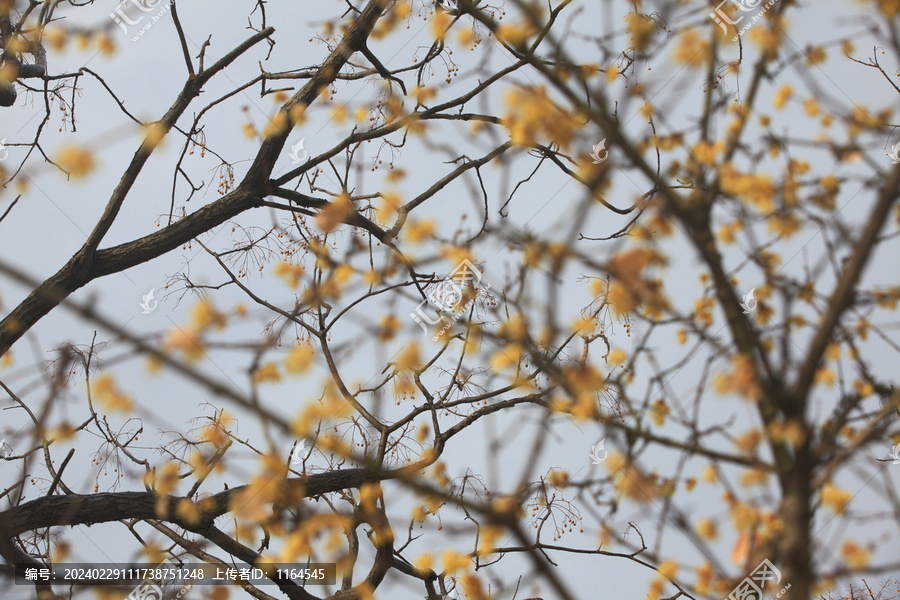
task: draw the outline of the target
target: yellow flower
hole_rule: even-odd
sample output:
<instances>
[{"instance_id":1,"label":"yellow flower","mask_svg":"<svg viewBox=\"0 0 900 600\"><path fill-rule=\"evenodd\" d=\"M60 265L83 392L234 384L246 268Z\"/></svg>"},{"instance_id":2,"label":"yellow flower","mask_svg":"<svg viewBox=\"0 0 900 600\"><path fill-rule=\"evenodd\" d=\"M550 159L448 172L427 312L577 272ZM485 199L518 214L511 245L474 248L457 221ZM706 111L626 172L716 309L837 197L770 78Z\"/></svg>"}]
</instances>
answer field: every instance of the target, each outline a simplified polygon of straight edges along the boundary
<instances>
[{"instance_id":1,"label":"yellow flower","mask_svg":"<svg viewBox=\"0 0 900 600\"><path fill-rule=\"evenodd\" d=\"M434 219L429 218L419 220L409 219L404 230L406 239L411 243L418 244L433 236L436 228Z\"/></svg>"},{"instance_id":2,"label":"yellow flower","mask_svg":"<svg viewBox=\"0 0 900 600\"><path fill-rule=\"evenodd\" d=\"M755 26L750 30L749 35L750 39L754 44L758 45L765 55L769 57L776 56L781 43L781 32L776 28L765 26Z\"/></svg>"},{"instance_id":3,"label":"yellow flower","mask_svg":"<svg viewBox=\"0 0 900 600\"><path fill-rule=\"evenodd\" d=\"M59 52L65 49L68 37L66 32L63 28L57 27L49 26L44 29L43 36L44 41L48 43L54 51Z\"/></svg>"},{"instance_id":4,"label":"yellow flower","mask_svg":"<svg viewBox=\"0 0 900 600\"><path fill-rule=\"evenodd\" d=\"M442 560L444 571L448 573L454 573L459 570L466 569L470 566L471 562L469 557L452 549L447 549L442 554Z\"/></svg>"},{"instance_id":5,"label":"yellow flower","mask_svg":"<svg viewBox=\"0 0 900 600\"><path fill-rule=\"evenodd\" d=\"M341 124L345 123L348 117L349 112L346 105L340 105L333 108L331 112L332 118L336 123Z\"/></svg>"},{"instance_id":6,"label":"yellow flower","mask_svg":"<svg viewBox=\"0 0 900 600\"><path fill-rule=\"evenodd\" d=\"M626 27L630 37L631 47L636 50L645 50L649 45L653 36L657 30L658 25L652 18L636 12L625 15Z\"/></svg>"},{"instance_id":7,"label":"yellow flower","mask_svg":"<svg viewBox=\"0 0 900 600\"><path fill-rule=\"evenodd\" d=\"M514 88L505 93L504 102L508 108L502 123L508 130L512 144L530 146L546 138L555 142L564 148L568 147L574 139L578 126L569 115L558 106L549 96L543 87Z\"/></svg>"},{"instance_id":8,"label":"yellow flower","mask_svg":"<svg viewBox=\"0 0 900 600\"><path fill-rule=\"evenodd\" d=\"M388 315L381 316L378 337L379 341L388 341L394 338L397 332L400 328L402 324L400 320L394 315Z\"/></svg>"},{"instance_id":9,"label":"yellow flower","mask_svg":"<svg viewBox=\"0 0 900 600\"><path fill-rule=\"evenodd\" d=\"M285 363L285 367L288 372L294 374L301 374L306 372L311 366L315 354L311 345L302 343L294 347L286 359Z\"/></svg>"},{"instance_id":10,"label":"yellow flower","mask_svg":"<svg viewBox=\"0 0 900 600\"><path fill-rule=\"evenodd\" d=\"M199 301L192 307L190 315L192 323L198 330L203 331L214 325L219 329L225 328L226 322L226 317L216 309L210 300L204 298Z\"/></svg>"},{"instance_id":11,"label":"yellow flower","mask_svg":"<svg viewBox=\"0 0 900 600\"><path fill-rule=\"evenodd\" d=\"M85 177L95 169L95 162L93 154L89 151L81 147L69 144L62 147L58 153L57 161L64 171L68 172L72 177L79 178Z\"/></svg>"},{"instance_id":12,"label":"yellow flower","mask_svg":"<svg viewBox=\"0 0 900 600\"><path fill-rule=\"evenodd\" d=\"M451 18L445 11L437 11L433 18L430 25L432 34L437 40L443 40L446 33L451 24Z\"/></svg>"},{"instance_id":13,"label":"yellow flower","mask_svg":"<svg viewBox=\"0 0 900 600\"><path fill-rule=\"evenodd\" d=\"M517 24L503 24L497 29L496 34L497 39L502 42L514 46L521 46L525 44L530 36L534 35L534 28L529 22Z\"/></svg>"},{"instance_id":14,"label":"yellow flower","mask_svg":"<svg viewBox=\"0 0 900 600\"><path fill-rule=\"evenodd\" d=\"M804 100L804 109L808 116L813 117L817 115L820 111L818 102L815 98L811 97Z\"/></svg>"},{"instance_id":15,"label":"yellow flower","mask_svg":"<svg viewBox=\"0 0 900 600\"><path fill-rule=\"evenodd\" d=\"M273 271L275 275L286 280L291 287L296 288L298 285L305 269L303 265L282 260L276 264Z\"/></svg>"},{"instance_id":16,"label":"yellow flower","mask_svg":"<svg viewBox=\"0 0 900 600\"><path fill-rule=\"evenodd\" d=\"M713 381L713 388L717 393L724 394L735 392L747 399L754 400L758 397L759 389L756 383L756 371L752 358L746 355L740 354L732 358L733 370L729 372L719 374Z\"/></svg>"},{"instance_id":17,"label":"yellow flower","mask_svg":"<svg viewBox=\"0 0 900 600\"><path fill-rule=\"evenodd\" d=\"M242 130L246 138L250 139L254 139L258 136L258 131L252 123L244 123L242 126Z\"/></svg>"},{"instance_id":18,"label":"yellow flower","mask_svg":"<svg viewBox=\"0 0 900 600\"><path fill-rule=\"evenodd\" d=\"M263 134L266 139L270 138L274 136L279 135L288 131L290 127L287 111L280 110L270 119L265 128Z\"/></svg>"},{"instance_id":19,"label":"yellow flower","mask_svg":"<svg viewBox=\"0 0 900 600\"><path fill-rule=\"evenodd\" d=\"M840 551L842 556L848 565L853 569L865 569L868 565L870 558L871 550L862 547L853 540L846 540L841 546Z\"/></svg>"},{"instance_id":20,"label":"yellow flower","mask_svg":"<svg viewBox=\"0 0 900 600\"><path fill-rule=\"evenodd\" d=\"M418 346L416 343L411 343L398 355L394 362L396 368L400 371L413 371L419 369L423 365Z\"/></svg>"},{"instance_id":21,"label":"yellow flower","mask_svg":"<svg viewBox=\"0 0 900 600\"><path fill-rule=\"evenodd\" d=\"M761 513L757 508L747 503L741 502L734 502L730 508L732 520L736 530L740 532L746 532L756 527L761 521Z\"/></svg>"},{"instance_id":22,"label":"yellow flower","mask_svg":"<svg viewBox=\"0 0 900 600\"><path fill-rule=\"evenodd\" d=\"M734 443L741 452L746 453L752 453L762 440L762 432L758 429L752 429L738 436Z\"/></svg>"},{"instance_id":23,"label":"yellow flower","mask_svg":"<svg viewBox=\"0 0 900 600\"><path fill-rule=\"evenodd\" d=\"M703 141L699 142L693 146L692 151L694 157L699 163L709 165L715 165L717 155L724 150L724 142L721 140L713 142Z\"/></svg>"},{"instance_id":24,"label":"yellow flower","mask_svg":"<svg viewBox=\"0 0 900 600\"><path fill-rule=\"evenodd\" d=\"M108 56L114 54L116 49L115 43L113 41L108 35L105 34L98 36L97 41L98 47L103 54Z\"/></svg>"},{"instance_id":25,"label":"yellow flower","mask_svg":"<svg viewBox=\"0 0 900 600\"><path fill-rule=\"evenodd\" d=\"M770 438L774 441L780 443L788 442L795 447L799 447L805 439L805 434L803 424L797 421L783 421L779 420L773 422L768 426L767 431Z\"/></svg>"},{"instance_id":26,"label":"yellow flower","mask_svg":"<svg viewBox=\"0 0 900 600\"><path fill-rule=\"evenodd\" d=\"M613 349L609 354L607 358L607 363L615 365L624 363L627 358L626 354L623 350L619 349Z\"/></svg>"},{"instance_id":27,"label":"yellow flower","mask_svg":"<svg viewBox=\"0 0 900 600\"><path fill-rule=\"evenodd\" d=\"M673 560L666 560L661 563L657 569L658 573L663 577L670 580L674 579L677 573L678 569L678 563Z\"/></svg>"},{"instance_id":28,"label":"yellow flower","mask_svg":"<svg viewBox=\"0 0 900 600\"><path fill-rule=\"evenodd\" d=\"M768 227L769 231L778 235L789 238L799 230L800 226L800 222L794 215L788 214L782 215L774 215L768 219Z\"/></svg>"},{"instance_id":29,"label":"yellow flower","mask_svg":"<svg viewBox=\"0 0 900 600\"><path fill-rule=\"evenodd\" d=\"M550 471L547 477L547 482L551 485L559 488L567 486L569 476L567 472L562 470L554 469Z\"/></svg>"},{"instance_id":30,"label":"yellow flower","mask_svg":"<svg viewBox=\"0 0 900 600\"><path fill-rule=\"evenodd\" d=\"M712 541L718 538L718 530L716 522L711 519L703 519L698 522L696 529L698 536L706 540Z\"/></svg>"},{"instance_id":31,"label":"yellow flower","mask_svg":"<svg viewBox=\"0 0 900 600\"><path fill-rule=\"evenodd\" d=\"M627 465L615 472L613 478L618 490L624 495L638 502L643 503L648 502L660 494L655 482L655 478L644 474L639 468L633 465ZM612 463L607 467L610 468L617 463ZM622 464L621 457L618 461L618 464Z\"/></svg>"},{"instance_id":32,"label":"yellow flower","mask_svg":"<svg viewBox=\"0 0 900 600\"><path fill-rule=\"evenodd\" d=\"M346 193L342 193L334 200L321 208L316 218L316 223L320 230L327 232L333 231L352 214L357 210Z\"/></svg>"},{"instance_id":33,"label":"yellow flower","mask_svg":"<svg viewBox=\"0 0 900 600\"><path fill-rule=\"evenodd\" d=\"M414 561L415 566L422 571L430 571L433 567L434 563L434 559L433 555L429 552L425 552L417 557Z\"/></svg>"},{"instance_id":34,"label":"yellow flower","mask_svg":"<svg viewBox=\"0 0 900 600\"><path fill-rule=\"evenodd\" d=\"M199 507L190 498L181 498L176 505L176 515L179 517L189 525L198 525L201 521L202 517L202 513Z\"/></svg>"},{"instance_id":35,"label":"yellow flower","mask_svg":"<svg viewBox=\"0 0 900 600\"><path fill-rule=\"evenodd\" d=\"M457 43L462 47L474 49L475 43L477 41L475 29L470 28L462 28L457 35Z\"/></svg>"},{"instance_id":36,"label":"yellow flower","mask_svg":"<svg viewBox=\"0 0 900 600\"><path fill-rule=\"evenodd\" d=\"M714 576L714 569L710 563L706 562L696 568L697 576L697 581L694 587L696 592L702 595L706 595L708 592Z\"/></svg>"},{"instance_id":37,"label":"yellow flower","mask_svg":"<svg viewBox=\"0 0 900 600\"><path fill-rule=\"evenodd\" d=\"M718 232L719 239L725 244L733 244L735 241L735 234L743 229L743 223L740 221L732 221L721 226Z\"/></svg>"},{"instance_id":38,"label":"yellow flower","mask_svg":"<svg viewBox=\"0 0 900 600\"><path fill-rule=\"evenodd\" d=\"M510 368L516 366L523 356L522 348L517 344L513 343L508 345L504 348L493 355L490 360L490 364L493 369L500 370Z\"/></svg>"},{"instance_id":39,"label":"yellow flower","mask_svg":"<svg viewBox=\"0 0 900 600\"><path fill-rule=\"evenodd\" d=\"M827 58L827 54L823 46L816 46L811 49L807 55L807 64L811 66L825 62Z\"/></svg>"},{"instance_id":40,"label":"yellow flower","mask_svg":"<svg viewBox=\"0 0 900 600\"><path fill-rule=\"evenodd\" d=\"M817 385L821 385L825 386L834 385L837 379L835 372L831 369L826 367L820 367L816 372L814 379L814 383Z\"/></svg>"},{"instance_id":41,"label":"yellow flower","mask_svg":"<svg viewBox=\"0 0 900 600\"><path fill-rule=\"evenodd\" d=\"M759 469L750 469L741 474L740 484L744 487L749 487L759 485L765 485L767 481L767 472Z\"/></svg>"},{"instance_id":42,"label":"yellow flower","mask_svg":"<svg viewBox=\"0 0 900 600\"><path fill-rule=\"evenodd\" d=\"M133 410L133 402L131 398L117 387L112 376L108 374L103 374L92 381L92 399L98 402L108 410L127 412Z\"/></svg>"},{"instance_id":43,"label":"yellow flower","mask_svg":"<svg viewBox=\"0 0 900 600\"><path fill-rule=\"evenodd\" d=\"M680 34L672 56L673 61L685 64L691 67L700 67L707 61L709 54L709 42L700 37L694 28L689 28Z\"/></svg>"},{"instance_id":44,"label":"yellow flower","mask_svg":"<svg viewBox=\"0 0 900 600\"><path fill-rule=\"evenodd\" d=\"M773 99L773 105L779 109L783 109L787 102L793 95L793 87L789 84L784 84L779 89Z\"/></svg>"},{"instance_id":45,"label":"yellow flower","mask_svg":"<svg viewBox=\"0 0 900 600\"><path fill-rule=\"evenodd\" d=\"M291 107L288 112L290 118L290 122L295 126L300 126L304 124L306 120L306 105L298 104Z\"/></svg>"},{"instance_id":46,"label":"yellow flower","mask_svg":"<svg viewBox=\"0 0 900 600\"><path fill-rule=\"evenodd\" d=\"M615 82L615 81L621 73L620 68L616 65L612 65L607 68L605 72L607 84L611 84Z\"/></svg>"},{"instance_id":47,"label":"yellow flower","mask_svg":"<svg viewBox=\"0 0 900 600\"><path fill-rule=\"evenodd\" d=\"M478 556L484 556L493 553L497 547L496 543L503 534L504 532L502 527L495 525L482 526L479 532L478 549Z\"/></svg>"},{"instance_id":48,"label":"yellow flower","mask_svg":"<svg viewBox=\"0 0 900 600\"><path fill-rule=\"evenodd\" d=\"M836 514L840 514L853 497L852 493L846 490L834 486L829 482L824 484L820 493L820 497L822 504L828 507Z\"/></svg>"},{"instance_id":49,"label":"yellow flower","mask_svg":"<svg viewBox=\"0 0 900 600\"><path fill-rule=\"evenodd\" d=\"M423 104L432 99L436 96L436 92L433 87L419 86L414 87L410 92L418 104Z\"/></svg>"},{"instance_id":50,"label":"yellow flower","mask_svg":"<svg viewBox=\"0 0 900 600\"><path fill-rule=\"evenodd\" d=\"M666 403L661 399L656 399L648 412L656 426L662 426L665 424L666 416L670 413L670 409Z\"/></svg>"},{"instance_id":51,"label":"yellow flower","mask_svg":"<svg viewBox=\"0 0 900 600\"><path fill-rule=\"evenodd\" d=\"M276 364L271 362L268 362L259 367L254 374L253 378L255 382L260 383L273 382L278 382L282 379L278 368Z\"/></svg>"},{"instance_id":52,"label":"yellow flower","mask_svg":"<svg viewBox=\"0 0 900 600\"><path fill-rule=\"evenodd\" d=\"M167 349L181 351L189 361L197 361L205 355L204 344L199 331L193 328L183 329L177 326L169 331L163 345Z\"/></svg>"}]
</instances>

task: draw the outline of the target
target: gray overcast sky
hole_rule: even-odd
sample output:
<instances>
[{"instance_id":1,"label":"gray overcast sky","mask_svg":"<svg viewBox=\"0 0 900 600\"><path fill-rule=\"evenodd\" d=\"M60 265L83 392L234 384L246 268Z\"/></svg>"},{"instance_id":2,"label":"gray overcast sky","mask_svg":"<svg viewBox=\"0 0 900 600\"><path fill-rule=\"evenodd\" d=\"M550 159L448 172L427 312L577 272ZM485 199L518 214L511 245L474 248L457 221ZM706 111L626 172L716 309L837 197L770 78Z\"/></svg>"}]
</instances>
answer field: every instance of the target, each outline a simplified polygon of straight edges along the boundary
<instances>
[{"instance_id":1,"label":"gray overcast sky","mask_svg":"<svg viewBox=\"0 0 900 600\"><path fill-rule=\"evenodd\" d=\"M60 132L57 106L41 144L51 156L62 144L75 142L96 151L99 173L84 181L70 181L34 153L25 166L30 189L0 228L0 254L41 279L55 272L83 243L140 142L140 129L127 119L94 78L83 76L76 104L77 133L67 123ZM534 477L558 467L578 478L593 468L587 454L605 433L596 425L561 418L549 436L540 429L540 417L526 412L513 421L493 418L455 439L446 457L451 474L483 473L492 489L508 489L521 477L522 463L538 436L547 436L545 450L530 468ZM118 50L109 57L92 48L49 54L50 73L73 72L84 65L99 74L133 115L150 122L168 108L184 82L184 63L172 19L167 13L135 42L113 28ZM171 278L188 269L193 282L216 285L224 275L196 243L156 260L95 282L71 295L139 335L158 336L186 321L194 298L178 303L180 285ZM192 419L210 412L204 401L225 407L240 418L240 435L266 443L255 420L172 374L148 376L141 361L124 361L127 347L107 332L98 332L98 342L111 344L101 355L138 402L148 454L161 441L192 426ZM573 232L598 237L611 234L629 219L596 209L581 224L571 220L586 193L559 171L544 169L512 201L503 233L531 232L549 241L569 241ZM344 367L360 385L375 382L385 362L412 338L426 351L438 348L406 316L420 301L409 294L353 315L351 325L334 332L335 346L345 342ZM183 141L172 135L147 163L103 247L149 234L165 223L172 195L173 167ZM322 43L310 40L323 21L340 13L344 1L267 3L268 22L276 28L277 47L262 67L271 72L316 65L329 52ZM4 383L27 391L28 401L37 402L43 393L34 363L54 359L54 348L65 342L88 344L95 328L58 307L15 346L15 365L0 371ZM481 157L498 139L466 136L463 128L438 126L427 139L413 138L394 158L409 175L400 187L408 199L454 167L443 163L462 153ZM252 121L261 131L277 104L260 96L257 83L211 113L205 123L208 144L234 165L236 181L246 170L259 142L246 138L241 125ZM180 0L177 6L195 57L203 40L211 39L207 62L212 62L252 33L245 27L253 2ZM858 18L869 6L831 0L791 9L787 36L796 51L857 32L859 53L870 47ZM895 105L878 73L853 64L832 48L827 62L807 72L821 91L820 103L867 104L872 111ZM663 122L678 128L701 113L705 96L694 71L658 58L640 75ZM561 560L561 572L581 598L612 589L617 597L643 598L649 578L646 569L630 562L575 555ZM474 177L449 186L422 211L437 221L439 234L449 239L459 227L467 238L480 226L480 201ZM579 12L565 41L570 54L587 63L602 59L584 37L621 29L630 3L575 0ZM42 115L42 98L22 91L15 107L0 111L0 136L8 145L7 168L18 165ZM671 299L689 313L700 288L695 252L677 235L668 246L667 286ZM105 563L131 554L135 548L114 525L80 528L70 537L77 557ZM458 93L511 61L491 38L475 52L454 51L459 75L441 94ZM289 146L303 139L305 149L314 157L345 137L353 124L332 121L329 107L315 105L306 124L290 135ZM682 513L720 513L722 520L721 556L710 557L730 575L739 575L727 557L735 540L718 489L700 487L692 495L676 496ZM321 368L307 378L263 387L261 401L290 419L305 402L316 396L326 371ZM424 54L431 41L427 19L415 19L406 33L378 43L374 50L389 69ZM497 294L515 285L517 256L497 237L474 250L485 266L485 279ZM185 163L193 181L207 183L186 205L184 180L178 181L174 205L191 212L217 198L218 159L197 153ZM209 83L197 108L255 76L267 50L262 43ZM575 264L561 274L562 283L553 309L562 324L570 324L591 298ZM800 272L804 258L819 260L826 240L807 230L779 247L786 271ZM98 448L98 438L81 435L66 479L90 493L97 474L88 457ZM201 368L241 389L249 389L246 365L236 353L213 352ZM649 187L615 162L623 159L609 147L615 173L607 198L616 206L627 206ZM703 427L736 419L749 425L756 411L737 400L712 398L700 416ZM841 217L851 224L863 219L871 195L862 180L845 185L838 199ZM709 349L704 348L666 383L672 397L690 398ZM408 334L389 346L363 335L392 304ZM799 102L774 115L773 129L810 139L819 131L809 126ZM897 284L896 242L886 243L863 280ZM704 557L672 524L660 553L693 564ZM868 476L885 465L868 456L866 465L837 479L866 505ZM15 447L28 446L26 418L8 409L0 419L0 433ZM353 108L372 99L378 88L370 81L339 85L335 100ZM292 293L279 278L252 274L249 280L256 292L287 306ZM229 472L209 480L210 492L245 480L255 467L256 459L245 452L246 460L230 463ZM619 119L628 135L646 136L647 121L639 115L640 100L619 106ZM493 214L510 191L504 169L485 169ZM58 416L76 422L84 419L82 383L71 387ZM64 11L69 23L96 24L108 19L106 4ZM875 338L868 350L880 372L897 366L897 355ZM761 92L763 107L782 83L795 80L799 96L808 95L792 65ZM649 504L635 512L621 512L621 531L631 519L643 518L648 532L660 517L660 505ZM661 364L672 364L690 347L677 344L674 334L654 351ZM3 314L20 302L28 290L0 278ZM384 189L385 158L378 172L361 171L355 180L363 191ZM750 72L726 76L717 94L739 94L747 87ZM219 251L232 245L231 228L225 225L200 240ZM244 227L271 228L275 218L267 209L241 215ZM533 168L535 160L519 153L504 167L520 180ZM385 493L403 498L394 528L401 531L415 500L387 485ZM226 288L212 297L224 311L247 299L236 289ZM680 456L659 452L644 467L670 473ZM389 586L391 599L420 598L423 593L398 580ZM586 535L563 540L589 549L598 542L588 515L584 512ZM644 332L637 321L629 339L616 324L614 346L625 349ZM511 556L500 562L500 573L529 573L524 560ZM141 314L140 298L154 288L160 307L149 315ZM608 256L618 244L584 242L578 249ZM748 269L738 274L741 294L756 286L759 275ZM828 173L831 156L807 155L816 173ZM604 135L588 126L582 133L583 154ZM822 521L821 540L838 540L846 531ZM236 338L261 329L259 317L234 327ZM534 279L532 310L543 310L543 280ZM539 74L522 70L510 79L523 84L542 83ZM0 462L0 487L5 488L20 475ZM484 102L501 104L509 82L486 94ZM866 155L890 167L882 146L865 148ZM826 565L838 560L825 541L816 558ZM287 147L275 170L276 177L292 168ZM707 461L695 459L684 472L698 477ZM896 531L883 556L900 555ZM705 27L705 15L694 2L691 20ZM424 270L447 272L454 266L443 260ZM294 440L283 436L277 440L287 457ZM675 437L686 433L671 423L661 430ZM52 453L58 463L69 448L64 443ZM834 284L827 274L817 283L824 292ZM553 598L544 587L521 593ZM126 415L110 415L110 420L125 428ZM808 336L800 333L791 341L804 348ZM369 161L377 150L375 143L363 147ZM440 85L447 73L435 72L431 83ZM4 597L25 598L30 593L19 589ZM822 389L824 407L837 397ZM112 478L100 476L100 489L111 487ZM321 177L333 188L336 182L326 169ZM0 214L11 197L9 190L0 199ZM495 438L505 442L497 451L490 445ZM196 109L178 123L187 127ZM31 499L47 486L27 490Z\"/></svg>"}]
</instances>

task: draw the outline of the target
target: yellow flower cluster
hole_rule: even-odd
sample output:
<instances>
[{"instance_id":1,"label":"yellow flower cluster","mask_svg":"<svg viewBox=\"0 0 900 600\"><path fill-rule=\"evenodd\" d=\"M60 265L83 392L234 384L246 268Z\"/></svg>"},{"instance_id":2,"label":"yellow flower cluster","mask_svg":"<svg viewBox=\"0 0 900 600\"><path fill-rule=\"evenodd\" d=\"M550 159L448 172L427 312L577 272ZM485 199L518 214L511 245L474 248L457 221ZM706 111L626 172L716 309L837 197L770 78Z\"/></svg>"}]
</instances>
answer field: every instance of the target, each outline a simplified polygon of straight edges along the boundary
<instances>
[{"instance_id":1,"label":"yellow flower cluster","mask_svg":"<svg viewBox=\"0 0 900 600\"><path fill-rule=\"evenodd\" d=\"M769 176L764 174L750 174L740 173L731 164L723 164L720 170L721 187L724 193L743 199L749 202L763 214L770 214L774 209L774 199L777 189Z\"/></svg>"},{"instance_id":2,"label":"yellow flower cluster","mask_svg":"<svg viewBox=\"0 0 900 600\"><path fill-rule=\"evenodd\" d=\"M94 379L91 386L92 392L92 399L98 402L108 410L128 412L133 409L133 402L131 397L121 391L116 385L113 377L108 374L104 374Z\"/></svg>"},{"instance_id":3,"label":"yellow flower cluster","mask_svg":"<svg viewBox=\"0 0 900 600\"><path fill-rule=\"evenodd\" d=\"M509 132L511 141L517 145L529 146L539 143L555 142L566 150L575 137L578 127L574 120L549 97L544 87L511 88L505 95L505 103L509 109L503 121Z\"/></svg>"}]
</instances>

